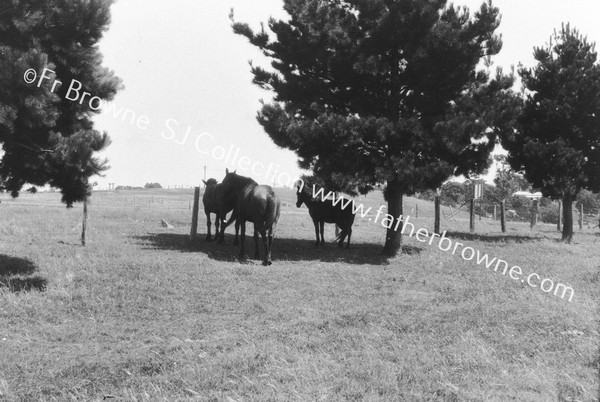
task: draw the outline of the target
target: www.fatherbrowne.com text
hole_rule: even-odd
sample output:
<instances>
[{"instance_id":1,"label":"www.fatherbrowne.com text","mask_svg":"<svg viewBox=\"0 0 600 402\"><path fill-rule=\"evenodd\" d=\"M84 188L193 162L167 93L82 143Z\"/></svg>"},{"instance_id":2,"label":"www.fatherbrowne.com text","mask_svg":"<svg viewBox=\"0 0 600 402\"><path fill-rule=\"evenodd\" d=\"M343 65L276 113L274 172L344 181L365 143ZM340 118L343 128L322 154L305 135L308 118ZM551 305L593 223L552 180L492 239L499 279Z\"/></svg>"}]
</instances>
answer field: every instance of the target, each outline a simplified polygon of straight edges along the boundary
<instances>
[{"instance_id":1,"label":"www.fatherbrowne.com text","mask_svg":"<svg viewBox=\"0 0 600 402\"><path fill-rule=\"evenodd\" d=\"M404 235L410 226L409 237L415 236L418 241L432 245L437 238L437 246L441 251L450 252L454 255L458 253L465 261L475 260L479 266L483 264L488 269L493 268L494 272L499 272L503 275L507 274L512 280L524 283L534 288L539 288L545 293L550 293L554 290L553 295L563 299L568 296L568 301L571 302L574 296L574 289L561 283L556 284L549 278L542 279L536 272L525 276L521 267L515 265L509 268L509 262L495 257L491 258L487 253L483 254L479 251L460 242L454 242L446 236L446 230L442 234L430 233L426 228L421 228L415 231L415 226L410 221L410 216L399 216L397 219L381 210L386 207L382 204L377 210L374 219L369 218L372 207L365 208L363 204L357 204L352 200L336 196L334 192L330 191L326 194L323 188L317 189L313 184L312 192L313 198L319 198L323 201L330 199L335 206L339 204L342 209L352 206L352 212L375 223L380 223L383 227L397 231L400 227L400 233ZM384 215L382 221L378 220Z\"/></svg>"}]
</instances>

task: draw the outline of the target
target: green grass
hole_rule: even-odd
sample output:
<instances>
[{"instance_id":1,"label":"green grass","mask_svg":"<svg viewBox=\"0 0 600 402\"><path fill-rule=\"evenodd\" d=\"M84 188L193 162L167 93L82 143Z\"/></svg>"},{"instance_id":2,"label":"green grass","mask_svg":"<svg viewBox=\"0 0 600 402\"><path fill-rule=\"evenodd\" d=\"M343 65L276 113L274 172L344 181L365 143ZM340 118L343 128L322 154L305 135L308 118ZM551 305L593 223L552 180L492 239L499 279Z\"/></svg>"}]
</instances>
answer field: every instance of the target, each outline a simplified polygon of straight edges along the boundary
<instances>
[{"instance_id":1,"label":"green grass","mask_svg":"<svg viewBox=\"0 0 600 402\"><path fill-rule=\"evenodd\" d=\"M465 212L441 225L454 239L534 273L574 287L576 295L571 302L549 295L406 236L404 254L389 260L380 255L385 233L381 226L356 218L351 250L341 250L329 241L323 249L313 247L314 230L305 208L296 209L291 191L278 190L286 202L275 239L272 266L262 267L259 260L237 261L230 230L223 246L204 242L205 224L202 212L197 242L188 243L191 190L139 192L134 203L131 192L95 194L91 205L87 247L79 246L81 205L69 210L60 207L57 194L40 194L0 205L0 400L100 400L303 401L597 401L600 370L599 340L600 260L598 230L576 231L573 245L561 244L554 226L509 223L509 232L501 235L497 221L478 220L476 236L470 236ZM419 204L417 227L432 228L432 205L406 197L405 214ZM382 200L378 193L361 200L377 208ZM176 226L171 230L161 227L161 218ZM333 240L333 227L328 226L325 239Z\"/></svg>"}]
</instances>

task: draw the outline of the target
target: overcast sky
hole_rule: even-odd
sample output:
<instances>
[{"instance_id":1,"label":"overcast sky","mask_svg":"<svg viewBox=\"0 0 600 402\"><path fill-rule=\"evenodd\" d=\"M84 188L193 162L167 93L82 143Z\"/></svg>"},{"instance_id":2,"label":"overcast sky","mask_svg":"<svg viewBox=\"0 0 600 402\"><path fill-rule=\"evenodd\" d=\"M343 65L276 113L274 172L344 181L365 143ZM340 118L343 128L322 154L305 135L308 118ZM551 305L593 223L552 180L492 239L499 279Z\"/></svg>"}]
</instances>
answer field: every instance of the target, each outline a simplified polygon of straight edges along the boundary
<instances>
[{"instance_id":1,"label":"overcast sky","mask_svg":"<svg viewBox=\"0 0 600 402\"><path fill-rule=\"evenodd\" d=\"M300 173L294 153L276 148L255 118L261 99L268 100L271 95L252 85L248 59L263 64L265 59L244 38L233 34L228 16L233 6L237 20L248 22L255 26L272 16L283 17L282 0L231 0L227 1L185 0L119 0L112 6L112 24L100 44L105 66L112 68L126 86L96 120L96 127L109 133L112 143L102 155L108 158L111 166L105 178L97 179L103 189L109 184L142 186L148 182L159 182L164 186L199 185L207 168L206 177L222 180L226 167L266 184L287 184ZM503 17L500 29L504 43L501 53L494 59L495 64L507 68L520 62L528 66L533 66L533 47L547 43L552 32L564 22L569 22L593 41L600 41L600 0L497 0L493 3L500 8ZM454 2L474 9L479 7L481 0L463 0Z\"/></svg>"}]
</instances>

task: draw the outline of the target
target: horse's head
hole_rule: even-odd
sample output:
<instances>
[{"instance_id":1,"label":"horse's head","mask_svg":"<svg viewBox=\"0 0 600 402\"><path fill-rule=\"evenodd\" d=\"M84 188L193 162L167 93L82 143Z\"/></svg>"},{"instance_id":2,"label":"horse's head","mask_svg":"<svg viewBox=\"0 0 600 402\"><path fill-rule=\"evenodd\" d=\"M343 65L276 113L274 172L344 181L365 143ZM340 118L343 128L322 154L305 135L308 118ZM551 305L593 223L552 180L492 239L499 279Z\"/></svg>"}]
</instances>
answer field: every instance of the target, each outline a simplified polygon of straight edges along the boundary
<instances>
[{"instance_id":1,"label":"horse's head","mask_svg":"<svg viewBox=\"0 0 600 402\"><path fill-rule=\"evenodd\" d=\"M206 181L204 180L202 180L205 185L208 189L208 187L216 186L218 182L217 181L216 179L212 178L211 178Z\"/></svg>"},{"instance_id":2,"label":"horse's head","mask_svg":"<svg viewBox=\"0 0 600 402\"><path fill-rule=\"evenodd\" d=\"M296 205L298 208L301 207L302 203L305 203L311 200L311 195L304 190L304 183L302 180L298 180L295 184L297 199Z\"/></svg>"},{"instance_id":3,"label":"horse's head","mask_svg":"<svg viewBox=\"0 0 600 402\"><path fill-rule=\"evenodd\" d=\"M233 191L234 187L237 182L237 180L240 176L237 175L235 170L231 173L227 168L226 170L226 174L224 178L221 183L224 195L225 194L227 194Z\"/></svg>"}]
</instances>

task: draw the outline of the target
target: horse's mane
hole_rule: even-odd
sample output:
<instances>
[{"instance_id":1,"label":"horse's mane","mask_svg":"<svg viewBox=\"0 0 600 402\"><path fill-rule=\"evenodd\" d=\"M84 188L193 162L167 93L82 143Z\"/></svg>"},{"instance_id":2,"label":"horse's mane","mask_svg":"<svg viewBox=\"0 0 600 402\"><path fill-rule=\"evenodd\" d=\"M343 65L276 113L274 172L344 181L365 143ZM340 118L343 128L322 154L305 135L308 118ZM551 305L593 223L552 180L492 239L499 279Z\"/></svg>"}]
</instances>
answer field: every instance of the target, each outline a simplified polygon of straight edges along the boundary
<instances>
[{"instance_id":1,"label":"horse's mane","mask_svg":"<svg viewBox=\"0 0 600 402\"><path fill-rule=\"evenodd\" d=\"M258 183L252 179L252 178L239 175L236 173L230 173L229 176L233 180L235 184L239 184L244 186L245 187L249 185L258 185Z\"/></svg>"}]
</instances>

